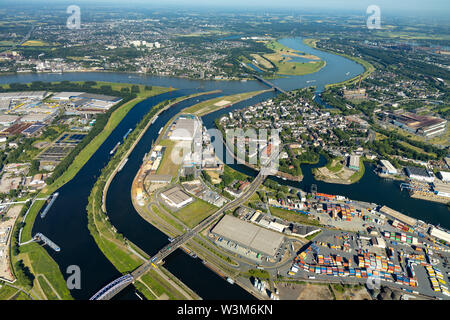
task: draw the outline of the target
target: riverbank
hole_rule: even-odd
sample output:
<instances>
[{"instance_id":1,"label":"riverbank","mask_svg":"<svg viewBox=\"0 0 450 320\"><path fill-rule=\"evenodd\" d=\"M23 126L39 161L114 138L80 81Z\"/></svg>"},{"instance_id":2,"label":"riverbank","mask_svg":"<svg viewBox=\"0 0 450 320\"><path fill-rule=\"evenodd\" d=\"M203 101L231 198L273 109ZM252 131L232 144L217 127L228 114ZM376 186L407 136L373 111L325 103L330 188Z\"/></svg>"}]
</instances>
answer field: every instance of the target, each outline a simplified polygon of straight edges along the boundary
<instances>
[{"instance_id":1,"label":"riverbank","mask_svg":"<svg viewBox=\"0 0 450 320\"><path fill-rule=\"evenodd\" d=\"M336 159L332 159L323 167L311 169L315 180L333 184L350 185L355 183L361 180L364 175L365 171L364 159L362 157L360 160L360 168L357 172L345 166L345 164L341 163L343 160Z\"/></svg>"},{"instance_id":2,"label":"riverbank","mask_svg":"<svg viewBox=\"0 0 450 320\"><path fill-rule=\"evenodd\" d=\"M138 103L152 96L160 94L169 90L161 87L155 87L150 90L145 90L136 98L124 104L112 113L103 131L99 134L79 153L66 171L52 184L48 186L37 195L37 198L44 198L50 195L72 179L91 157L130 110ZM37 297L39 298L48 299L56 297L61 297L64 299L70 299L71 297L66 285L65 281L57 264L43 247L33 242L22 246L16 249L18 246L15 241L11 241L11 253L18 249L21 252L20 259L24 261L25 266L29 268L35 275L40 275L51 283L55 289L56 293L52 295ZM22 223L17 221L12 231L12 235L17 230L23 227L22 231L18 240L21 243L31 240L32 236L32 230L36 217L46 202L44 201L35 201L31 206L26 217ZM19 274L15 269L15 263L11 259L11 267L15 275ZM39 278L36 276L35 281L35 286L40 287Z\"/></svg>"},{"instance_id":3,"label":"riverbank","mask_svg":"<svg viewBox=\"0 0 450 320\"><path fill-rule=\"evenodd\" d=\"M211 94L211 91L206 93L201 93L186 97L181 97L176 99L170 103L161 103L153 108L144 118L121 146L108 164L103 170L101 175L97 180L89 198L88 213L88 217L89 223L88 227L98 246L103 253L112 264L122 273L128 273L134 270L149 259L149 256L130 241L123 237L112 225L102 207L105 208L104 201L107 190L107 183L112 181L112 176L115 175L122 162L129 155L157 116L164 111L181 101L201 95ZM180 290L181 281L177 280L177 286L172 283L166 283L162 287L172 286L172 289L164 291L158 298L162 296L166 296L178 299L195 298L200 298L188 288L181 289L181 296L174 293ZM159 287L154 284L148 283L144 285L141 280L141 288L144 295L148 296L150 292L157 292ZM155 271L160 272L171 274L168 270ZM137 250L141 251L142 255L136 252ZM154 297L154 293L147 298ZM176 278L172 274L170 278ZM143 289L145 286L148 290Z\"/></svg>"},{"instance_id":4,"label":"riverbank","mask_svg":"<svg viewBox=\"0 0 450 320\"><path fill-rule=\"evenodd\" d=\"M145 177L143 174L143 166L133 179L131 194L132 201L134 208L142 218L153 225L158 229L171 237L175 237L184 233L188 226L182 221L178 214L171 213L165 206L159 203L158 192L150 194L146 194L144 197L140 196L141 200L137 201L138 187L143 192L147 192L146 188L143 184ZM214 270L219 270L218 274L225 279L228 277L235 279L239 276L239 263L234 262L228 255L209 243L207 239L207 232L203 231L200 236L195 237L184 246L186 252L194 253L204 261L214 266ZM215 101L224 99L238 101L245 100L261 92L245 94L245 98L241 95L222 97L209 100L181 110L168 121L159 134L153 147L157 145L163 136L165 136L169 125L181 114L185 114L190 111L194 111L204 110L204 106L211 106ZM227 105L220 105L213 109L225 108ZM253 294L252 292L247 290L246 286L237 282L243 288ZM152 148L148 154L152 153Z\"/></svg>"},{"instance_id":5,"label":"riverbank","mask_svg":"<svg viewBox=\"0 0 450 320\"><path fill-rule=\"evenodd\" d=\"M341 56L354 61L363 66L365 70L363 74L355 77L351 79L336 83L330 84L325 85L325 90L333 87L340 86L349 85L357 83L360 79L360 78L364 79L368 77L371 73L375 71L375 67L368 62L358 57L354 57L346 54L335 52L317 47L317 42L321 40L318 39L304 39L303 42L307 45L314 49L321 50L321 51Z\"/></svg>"}]
</instances>

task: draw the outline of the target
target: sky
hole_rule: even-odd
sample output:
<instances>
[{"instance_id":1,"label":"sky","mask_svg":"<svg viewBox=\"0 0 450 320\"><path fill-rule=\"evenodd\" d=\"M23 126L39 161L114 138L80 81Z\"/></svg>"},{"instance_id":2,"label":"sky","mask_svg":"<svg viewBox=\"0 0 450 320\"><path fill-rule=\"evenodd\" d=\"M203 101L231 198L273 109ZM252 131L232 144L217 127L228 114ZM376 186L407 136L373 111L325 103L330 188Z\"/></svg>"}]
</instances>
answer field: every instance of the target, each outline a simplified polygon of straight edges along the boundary
<instances>
[{"instance_id":1,"label":"sky","mask_svg":"<svg viewBox=\"0 0 450 320\"><path fill-rule=\"evenodd\" d=\"M450 0L125 0L57 0L33 0L34 3L39 2L48 3L57 2L61 3L68 2L74 4L86 2L93 3L115 3L125 5L147 4L152 6L177 5L184 7L205 7L239 8L260 9L273 8L299 10L303 9L308 10L314 9L322 11L365 11L369 5L375 5L379 6L382 12L398 15L408 15L416 13L417 15L430 14L446 15L450 17ZM16 0L15 3L26 2L26 0Z\"/></svg>"}]
</instances>

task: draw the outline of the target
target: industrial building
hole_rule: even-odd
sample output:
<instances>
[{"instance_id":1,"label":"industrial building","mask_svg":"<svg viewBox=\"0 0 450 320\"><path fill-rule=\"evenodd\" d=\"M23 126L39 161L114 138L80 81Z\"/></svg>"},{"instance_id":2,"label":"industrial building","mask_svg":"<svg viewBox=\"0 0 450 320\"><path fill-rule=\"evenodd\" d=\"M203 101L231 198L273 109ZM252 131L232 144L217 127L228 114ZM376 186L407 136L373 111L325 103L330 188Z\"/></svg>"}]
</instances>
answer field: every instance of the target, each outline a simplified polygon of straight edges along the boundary
<instances>
[{"instance_id":1,"label":"industrial building","mask_svg":"<svg viewBox=\"0 0 450 320\"><path fill-rule=\"evenodd\" d=\"M403 129L415 134L421 135L428 138L438 136L446 133L448 121L447 120L436 117L419 115L407 112L404 113L399 115L395 114L389 114L390 117L393 118L393 124L397 125Z\"/></svg>"},{"instance_id":2,"label":"industrial building","mask_svg":"<svg viewBox=\"0 0 450 320\"><path fill-rule=\"evenodd\" d=\"M387 160L381 160L381 170L383 174L387 174L394 175L398 174L398 172L396 168Z\"/></svg>"},{"instance_id":3,"label":"industrial building","mask_svg":"<svg viewBox=\"0 0 450 320\"><path fill-rule=\"evenodd\" d=\"M450 182L450 172L448 172L440 171L438 174L439 177L442 181L446 183Z\"/></svg>"},{"instance_id":4,"label":"industrial building","mask_svg":"<svg viewBox=\"0 0 450 320\"><path fill-rule=\"evenodd\" d=\"M431 226L429 233L430 235L442 240L447 241L445 242L450 243L450 233L444 231L437 228L433 226L432 228Z\"/></svg>"},{"instance_id":5,"label":"industrial building","mask_svg":"<svg viewBox=\"0 0 450 320\"><path fill-rule=\"evenodd\" d=\"M433 174L426 169L421 167L413 167L409 166L405 168L405 171L408 177L411 179L424 182L430 183L434 182L435 178Z\"/></svg>"},{"instance_id":6,"label":"industrial building","mask_svg":"<svg viewBox=\"0 0 450 320\"><path fill-rule=\"evenodd\" d=\"M360 156L355 155L351 155L349 158L348 163L348 167L353 170L358 171L360 170Z\"/></svg>"},{"instance_id":7,"label":"industrial building","mask_svg":"<svg viewBox=\"0 0 450 320\"><path fill-rule=\"evenodd\" d=\"M170 140L177 141L193 141L194 137L201 133L201 127L198 121L195 117L180 116L176 121L170 136Z\"/></svg>"},{"instance_id":8,"label":"industrial building","mask_svg":"<svg viewBox=\"0 0 450 320\"><path fill-rule=\"evenodd\" d=\"M281 234L244 221L229 215L225 215L210 232L216 235L235 242L254 251L271 257L275 256L276 252L280 247L284 240L284 236Z\"/></svg>"},{"instance_id":9,"label":"industrial building","mask_svg":"<svg viewBox=\"0 0 450 320\"><path fill-rule=\"evenodd\" d=\"M18 122L19 117L14 115L0 115L0 124L1 126L5 126L7 127L13 125L17 120Z\"/></svg>"},{"instance_id":10,"label":"industrial building","mask_svg":"<svg viewBox=\"0 0 450 320\"><path fill-rule=\"evenodd\" d=\"M186 205L192 202L193 202L194 199L184 192L180 187L176 186L176 187L170 189L162 193L161 192L161 197L166 200L167 203L171 206L177 208L181 208Z\"/></svg>"},{"instance_id":11,"label":"industrial building","mask_svg":"<svg viewBox=\"0 0 450 320\"><path fill-rule=\"evenodd\" d=\"M11 100L16 99L38 99L42 100L47 96L47 92L45 91L25 91L21 92L8 92L0 93L0 99L7 99Z\"/></svg>"},{"instance_id":12,"label":"industrial building","mask_svg":"<svg viewBox=\"0 0 450 320\"><path fill-rule=\"evenodd\" d=\"M381 214L382 213L390 216L410 226L414 226L417 224L417 220L416 219L403 214L386 206L384 206L379 210Z\"/></svg>"},{"instance_id":13,"label":"industrial building","mask_svg":"<svg viewBox=\"0 0 450 320\"><path fill-rule=\"evenodd\" d=\"M84 92L60 92L51 97L51 99L56 100L68 101L72 99L80 96Z\"/></svg>"}]
</instances>

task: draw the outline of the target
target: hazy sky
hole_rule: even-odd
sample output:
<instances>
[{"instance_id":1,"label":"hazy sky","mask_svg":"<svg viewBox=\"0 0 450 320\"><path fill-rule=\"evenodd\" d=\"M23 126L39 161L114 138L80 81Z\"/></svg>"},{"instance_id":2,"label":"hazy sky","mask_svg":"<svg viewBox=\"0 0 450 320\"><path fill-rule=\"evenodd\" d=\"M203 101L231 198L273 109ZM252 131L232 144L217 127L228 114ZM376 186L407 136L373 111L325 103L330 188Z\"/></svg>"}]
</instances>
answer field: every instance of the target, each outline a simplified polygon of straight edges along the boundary
<instances>
[{"instance_id":1,"label":"hazy sky","mask_svg":"<svg viewBox=\"0 0 450 320\"><path fill-rule=\"evenodd\" d=\"M74 4L86 2L93 3L119 3L122 5L149 4L155 6L161 7L165 5L180 5L184 7L196 7L200 6L205 7L225 7L229 8L236 7L243 7L255 9L274 8L299 10L304 9L317 9L325 11L342 11L346 10L357 11L365 11L369 5L378 5L382 12L401 15L402 13L407 14L415 13L419 14L433 14L446 15L450 16L450 0L156 0L64 0L51 0L47 1L43 0L34 1L35 4L37 2L52 3L56 2L61 3L70 2ZM16 0L15 3L30 2L25 0Z\"/></svg>"}]
</instances>

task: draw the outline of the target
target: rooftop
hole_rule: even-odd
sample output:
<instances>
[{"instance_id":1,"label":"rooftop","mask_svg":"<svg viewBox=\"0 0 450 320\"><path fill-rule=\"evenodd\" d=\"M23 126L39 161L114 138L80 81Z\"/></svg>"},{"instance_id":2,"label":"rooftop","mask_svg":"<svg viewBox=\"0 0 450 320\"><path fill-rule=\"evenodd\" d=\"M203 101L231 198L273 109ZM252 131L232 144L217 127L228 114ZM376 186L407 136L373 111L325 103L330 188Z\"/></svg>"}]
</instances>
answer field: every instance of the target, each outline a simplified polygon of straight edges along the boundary
<instances>
[{"instance_id":1,"label":"rooftop","mask_svg":"<svg viewBox=\"0 0 450 320\"><path fill-rule=\"evenodd\" d=\"M269 256L274 256L276 252L283 242L284 237L281 233L274 232L244 221L229 215L225 215L213 229L212 232L223 237L236 242L257 252L259 252Z\"/></svg>"}]
</instances>

